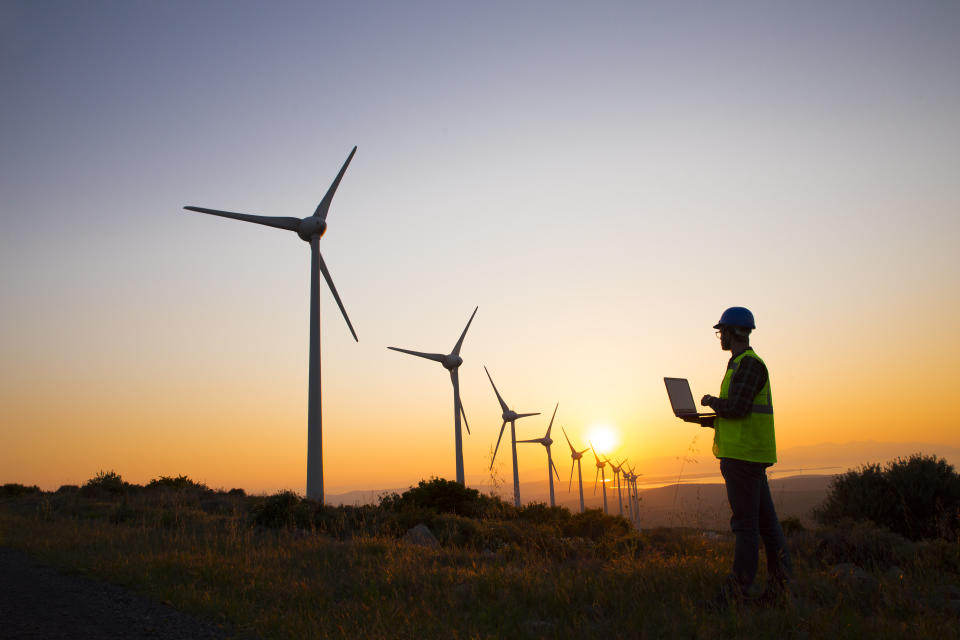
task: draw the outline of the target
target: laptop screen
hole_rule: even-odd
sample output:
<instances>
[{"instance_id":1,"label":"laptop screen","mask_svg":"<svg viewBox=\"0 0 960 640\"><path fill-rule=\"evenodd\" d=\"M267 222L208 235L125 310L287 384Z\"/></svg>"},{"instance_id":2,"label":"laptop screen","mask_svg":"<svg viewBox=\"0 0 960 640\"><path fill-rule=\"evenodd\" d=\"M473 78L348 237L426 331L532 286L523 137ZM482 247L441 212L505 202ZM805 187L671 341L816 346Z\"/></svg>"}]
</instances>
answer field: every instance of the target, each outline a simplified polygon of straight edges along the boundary
<instances>
[{"instance_id":1,"label":"laptop screen","mask_svg":"<svg viewBox=\"0 0 960 640\"><path fill-rule=\"evenodd\" d=\"M697 414L697 408L695 404L689 384L687 379L665 377L664 380L670 401L675 415L682 415Z\"/></svg>"}]
</instances>

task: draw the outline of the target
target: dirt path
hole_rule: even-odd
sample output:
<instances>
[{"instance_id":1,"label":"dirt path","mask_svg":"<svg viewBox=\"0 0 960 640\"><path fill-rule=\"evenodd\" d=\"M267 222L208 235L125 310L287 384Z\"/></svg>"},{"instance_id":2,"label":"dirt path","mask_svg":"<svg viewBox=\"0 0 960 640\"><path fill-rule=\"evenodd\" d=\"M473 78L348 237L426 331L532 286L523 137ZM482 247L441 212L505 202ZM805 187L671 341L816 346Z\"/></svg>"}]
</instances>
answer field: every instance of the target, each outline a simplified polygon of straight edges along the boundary
<instances>
[{"instance_id":1,"label":"dirt path","mask_svg":"<svg viewBox=\"0 0 960 640\"><path fill-rule=\"evenodd\" d=\"M231 630L181 612L167 605L149 600L124 588L82 576L68 575L35 561L24 553L0 546L0 640L111 639L140 640L221 639L235 637Z\"/></svg>"}]
</instances>

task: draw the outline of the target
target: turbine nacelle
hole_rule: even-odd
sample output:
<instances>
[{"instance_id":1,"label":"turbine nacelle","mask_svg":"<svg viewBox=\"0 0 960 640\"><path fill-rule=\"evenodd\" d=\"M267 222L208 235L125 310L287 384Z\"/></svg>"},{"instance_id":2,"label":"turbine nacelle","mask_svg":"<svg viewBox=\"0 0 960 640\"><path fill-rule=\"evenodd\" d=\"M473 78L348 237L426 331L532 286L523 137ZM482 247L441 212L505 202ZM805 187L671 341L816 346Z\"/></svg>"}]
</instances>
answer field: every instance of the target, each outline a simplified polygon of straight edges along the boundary
<instances>
[{"instance_id":1,"label":"turbine nacelle","mask_svg":"<svg viewBox=\"0 0 960 640\"><path fill-rule=\"evenodd\" d=\"M449 370L452 371L458 368L463 362L462 358L458 354L452 353L444 356L441 362L444 367Z\"/></svg>"},{"instance_id":2,"label":"turbine nacelle","mask_svg":"<svg viewBox=\"0 0 960 640\"><path fill-rule=\"evenodd\" d=\"M311 216L300 220L296 230L299 237L305 241L310 242L314 236L322 237L327 228L327 223L322 219L316 216Z\"/></svg>"}]
</instances>

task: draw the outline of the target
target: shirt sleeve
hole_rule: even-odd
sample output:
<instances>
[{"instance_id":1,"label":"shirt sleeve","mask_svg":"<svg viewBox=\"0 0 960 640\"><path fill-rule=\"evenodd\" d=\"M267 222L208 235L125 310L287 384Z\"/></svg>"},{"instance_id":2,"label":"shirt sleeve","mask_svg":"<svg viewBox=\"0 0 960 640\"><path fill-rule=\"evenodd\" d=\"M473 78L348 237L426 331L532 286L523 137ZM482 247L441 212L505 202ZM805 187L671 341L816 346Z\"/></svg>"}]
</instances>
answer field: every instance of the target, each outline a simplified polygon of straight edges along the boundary
<instances>
[{"instance_id":1,"label":"shirt sleeve","mask_svg":"<svg viewBox=\"0 0 960 640\"><path fill-rule=\"evenodd\" d=\"M727 399L716 398L710 405L719 417L731 418L742 418L751 412L754 399L767 382L768 374L765 365L759 360L749 356L741 359L739 366L731 381Z\"/></svg>"}]
</instances>

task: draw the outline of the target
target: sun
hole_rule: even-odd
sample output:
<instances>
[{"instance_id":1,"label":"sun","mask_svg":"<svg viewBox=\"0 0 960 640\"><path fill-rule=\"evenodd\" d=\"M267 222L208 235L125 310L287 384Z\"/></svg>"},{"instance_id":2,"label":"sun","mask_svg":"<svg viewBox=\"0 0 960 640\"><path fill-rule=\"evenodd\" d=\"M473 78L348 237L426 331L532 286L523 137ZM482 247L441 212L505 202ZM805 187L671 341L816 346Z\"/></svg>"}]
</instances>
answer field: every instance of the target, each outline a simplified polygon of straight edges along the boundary
<instances>
[{"instance_id":1,"label":"sun","mask_svg":"<svg viewBox=\"0 0 960 640\"><path fill-rule=\"evenodd\" d=\"M614 427L608 423L604 422L593 423L588 432L588 439L597 453L602 455L611 453L619 443L619 439L616 431Z\"/></svg>"}]
</instances>

